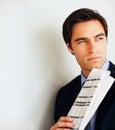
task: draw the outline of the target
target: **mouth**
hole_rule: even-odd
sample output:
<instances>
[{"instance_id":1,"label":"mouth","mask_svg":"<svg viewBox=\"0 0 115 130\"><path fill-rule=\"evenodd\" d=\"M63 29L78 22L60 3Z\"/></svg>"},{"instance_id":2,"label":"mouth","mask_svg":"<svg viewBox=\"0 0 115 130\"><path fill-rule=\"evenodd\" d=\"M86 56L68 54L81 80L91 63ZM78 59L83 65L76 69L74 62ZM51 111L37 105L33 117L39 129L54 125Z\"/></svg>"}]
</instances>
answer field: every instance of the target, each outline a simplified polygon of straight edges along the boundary
<instances>
[{"instance_id":1,"label":"mouth","mask_svg":"<svg viewBox=\"0 0 115 130\"><path fill-rule=\"evenodd\" d=\"M88 58L88 61L94 61L100 59L100 57L92 57Z\"/></svg>"}]
</instances>

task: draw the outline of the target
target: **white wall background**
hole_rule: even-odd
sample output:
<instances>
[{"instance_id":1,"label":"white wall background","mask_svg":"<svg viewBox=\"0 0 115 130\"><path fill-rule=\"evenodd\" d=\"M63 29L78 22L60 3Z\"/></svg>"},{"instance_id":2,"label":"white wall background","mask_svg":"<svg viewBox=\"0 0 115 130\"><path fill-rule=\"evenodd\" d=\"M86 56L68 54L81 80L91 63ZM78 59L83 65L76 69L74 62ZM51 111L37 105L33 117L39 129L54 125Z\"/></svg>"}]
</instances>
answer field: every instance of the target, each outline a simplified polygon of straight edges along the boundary
<instances>
[{"instance_id":1,"label":"white wall background","mask_svg":"<svg viewBox=\"0 0 115 130\"><path fill-rule=\"evenodd\" d=\"M108 58L114 62L115 62L115 57L114 59L115 51L114 52L115 44L115 25L114 27L115 19L114 11L115 5L115 1L113 0L61 0L0 0L0 130L48 130L53 123L53 112L55 97L57 92L60 87L66 83L79 74L80 70L74 58L67 50L61 34L61 27L63 22L68 15L73 11L81 7L88 7L99 10L103 14L107 20L109 25L108 53Z\"/></svg>"}]
</instances>

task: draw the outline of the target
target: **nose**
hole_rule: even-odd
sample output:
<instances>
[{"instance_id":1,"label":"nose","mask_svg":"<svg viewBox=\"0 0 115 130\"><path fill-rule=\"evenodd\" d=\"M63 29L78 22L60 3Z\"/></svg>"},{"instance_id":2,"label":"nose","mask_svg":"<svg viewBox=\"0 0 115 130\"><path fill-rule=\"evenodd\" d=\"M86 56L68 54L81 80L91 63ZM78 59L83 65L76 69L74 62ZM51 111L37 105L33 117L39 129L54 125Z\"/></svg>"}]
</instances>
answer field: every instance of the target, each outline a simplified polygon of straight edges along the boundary
<instances>
[{"instance_id":1,"label":"nose","mask_svg":"<svg viewBox=\"0 0 115 130\"><path fill-rule=\"evenodd\" d=\"M94 40L90 40L88 44L88 49L90 53L97 51L96 50L96 44Z\"/></svg>"}]
</instances>

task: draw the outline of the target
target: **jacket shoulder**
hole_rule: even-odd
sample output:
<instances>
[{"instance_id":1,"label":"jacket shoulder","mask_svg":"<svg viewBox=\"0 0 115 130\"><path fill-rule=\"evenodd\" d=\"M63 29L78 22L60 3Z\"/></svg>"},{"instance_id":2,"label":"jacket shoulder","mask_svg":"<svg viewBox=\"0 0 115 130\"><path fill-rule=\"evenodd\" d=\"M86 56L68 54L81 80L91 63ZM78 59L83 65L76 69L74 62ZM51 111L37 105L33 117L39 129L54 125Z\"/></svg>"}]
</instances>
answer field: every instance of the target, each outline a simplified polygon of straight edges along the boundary
<instances>
[{"instance_id":1,"label":"jacket shoulder","mask_svg":"<svg viewBox=\"0 0 115 130\"><path fill-rule=\"evenodd\" d=\"M55 105L55 109L54 116L55 121L57 122L58 119L62 116L66 116L68 112L76 98L81 88L81 77L80 75L78 76L68 83L62 87L60 89L57 94Z\"/></svg>"},{"instance_id":2,"label":"jacket shoulder","mask_svg":"<svg viewBox=\"0 0 115 130\"><path fill-rule=\"evenodd\" d=\"M67 89L69 91L76 88L76 86L80 85L81 83L81 76L80 75L78 76L72 80L68 83L63 86L59 89L59 92L63 92L61 93L66 92L67 92Z\"/></svg>"},{"instance_id":3,"label":"jacket shoulder","mask_svg":"<svg viewBox=\"0 0 115 130\"><path fill-rule=\"evenodd\" d=\"M110 64L109 69L111 73L110 75L114 78L115 78L115 64L113 64L110 60Z\"/></svg>"}]
</instances>

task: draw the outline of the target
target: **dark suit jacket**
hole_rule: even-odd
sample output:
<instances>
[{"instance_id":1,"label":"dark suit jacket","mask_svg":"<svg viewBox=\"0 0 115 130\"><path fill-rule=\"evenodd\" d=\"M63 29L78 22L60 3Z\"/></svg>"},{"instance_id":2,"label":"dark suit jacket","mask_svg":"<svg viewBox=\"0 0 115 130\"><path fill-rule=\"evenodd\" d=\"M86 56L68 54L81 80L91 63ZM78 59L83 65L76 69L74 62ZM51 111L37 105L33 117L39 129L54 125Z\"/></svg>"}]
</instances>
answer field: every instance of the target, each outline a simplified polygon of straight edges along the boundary
<instances>
[{"instance_id":1,"label":"dark suit jacket","mask_svg":"<svg viewBox=\"0 0 115 130\"><path fill-rule=\"evenodd\" d=\"M81 77L80 75L74 79L70 82L60 89L57 95L55 106L55 110L54 117L56 122L62 116L66 116L75 100L77 96L81 89ZM110 89L103 100L99 107L98 106L97 115L95 129L96 130L115 130L115 82L114 82ZM115 66L114 64L110 62L110 64L109 69L111 73L110 75L114 78L115 78Z\"/></svg>"}]
</instances>

